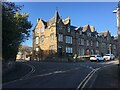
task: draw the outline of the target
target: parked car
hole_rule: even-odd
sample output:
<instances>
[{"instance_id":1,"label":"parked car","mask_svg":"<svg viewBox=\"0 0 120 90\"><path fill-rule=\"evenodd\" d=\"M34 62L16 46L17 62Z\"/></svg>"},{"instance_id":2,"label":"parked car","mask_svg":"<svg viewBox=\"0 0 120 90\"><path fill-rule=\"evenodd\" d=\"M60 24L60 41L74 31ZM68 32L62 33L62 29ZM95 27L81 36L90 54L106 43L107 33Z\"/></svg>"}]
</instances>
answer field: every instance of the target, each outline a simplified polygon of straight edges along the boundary
<instances>
[{"instance_id":1,"label":"parked car","mask_svg":"<svg viewBox=\"0 0 120 90\"><path fill-rule=\"evenodd\" d=\"M91 55L90 57L90 61L104 61L103 57L99 55Z\"/></svg>"},{"instance_id":2,"label":"parked car","mask_svg":"<svg viewBox=\"0 0 120 90\"><path fill-rule=\"evenodd\" d=\"M112 60L116 57L112 54L107 54L103 56L104 60Z\"/></svg>"}]
</instances>

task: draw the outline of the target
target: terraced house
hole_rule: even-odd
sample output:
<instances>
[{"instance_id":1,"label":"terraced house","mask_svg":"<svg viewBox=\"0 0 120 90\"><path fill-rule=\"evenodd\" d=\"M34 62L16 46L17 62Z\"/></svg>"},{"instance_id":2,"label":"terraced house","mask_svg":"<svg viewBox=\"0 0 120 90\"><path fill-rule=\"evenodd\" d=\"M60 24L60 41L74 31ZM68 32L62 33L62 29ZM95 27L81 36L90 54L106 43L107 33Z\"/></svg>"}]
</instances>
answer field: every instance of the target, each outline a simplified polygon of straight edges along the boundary
<instances>
[{"instance_id":1,"label":"terraced house","mask_svg":"<svg viewBox=\"0 0 120 90\"><path fill-rule=\"evenodd\" d=\"M64 20L60 17L58 12L56 9L54 16L50 20L46 21L45 21L41 19L37 19L37 23L33 31L33 54L35 58L44 59L48 57L54 57L52 56L59 57L73 56L76 54L79 56L81 56L95 54L101 54L103 55L107 53L111 53L116 54L116 48L117 42L115 41L113 35L112 37L109 31L105 32L98 33L95 29L95 27L90 25L87 25L79 27L73 26L71 25L71 21L70 17L68 17Z\"/></svg>"}]
</instances>

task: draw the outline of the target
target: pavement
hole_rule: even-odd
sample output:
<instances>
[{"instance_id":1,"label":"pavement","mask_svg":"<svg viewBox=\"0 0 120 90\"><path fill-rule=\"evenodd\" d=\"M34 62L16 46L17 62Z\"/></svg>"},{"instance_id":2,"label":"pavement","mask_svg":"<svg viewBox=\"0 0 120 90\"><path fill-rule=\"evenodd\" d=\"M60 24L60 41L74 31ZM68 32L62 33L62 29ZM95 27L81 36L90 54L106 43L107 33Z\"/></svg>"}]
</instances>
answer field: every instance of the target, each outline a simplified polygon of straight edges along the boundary
<instances>
[{"instance_id":1,"label":"pavement","mask_svg":"<svg viewBox=\"0 0 120 90\"><path fill-rule=\"evenodd\" d=\"M118 63L117 65L107 66L109 67L102 68L95 73L92 77L92 79L88 82L88 86L87 84L85 88L92 88L90 89L95 88L110 88L119 89L120 90L120 67L118 67Z\"/></svg>"},{"instance_id":2,"label":"pavement","mask_svg":"<svg viewBox=\"0 0 120 90\"><path fill-rule=\"evenodd\" d=\"M8 73L7 74L3 74L2 77L2 83L5 83L11 81L16 80L27 74L29 72L30 72L31 69L32 68L27 65L20 63L16 63L15 68Z\"/></svg>"}]
</instances>

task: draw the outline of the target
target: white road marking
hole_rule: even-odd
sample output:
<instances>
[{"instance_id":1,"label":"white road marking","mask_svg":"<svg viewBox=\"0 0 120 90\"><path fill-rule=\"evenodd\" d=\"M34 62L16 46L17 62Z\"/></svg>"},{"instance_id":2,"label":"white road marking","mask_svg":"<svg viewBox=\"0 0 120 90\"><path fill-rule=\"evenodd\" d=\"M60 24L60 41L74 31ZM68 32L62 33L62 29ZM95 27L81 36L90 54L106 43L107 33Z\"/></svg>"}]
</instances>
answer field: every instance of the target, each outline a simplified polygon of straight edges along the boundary
<instances>
[{"instance_id":1,"label":"white road marking","mask_svg":"<svg viewBox=\"0 0 120 90\"><path fill-rule=\"evenodd\" d=\"M56 74L64 73L69 72L73 70L77 70L81 68L75 68L73 69L72 69L64 71L56 71L44 74L33 76L32 76L28 78L20 79L21 80L32 79L33 78L46 76Z\"/></svg>"},{"instance_id":2,"label":"white road marking","mask_svg":"<svg viewBox=\"0 0 120 90\"><path fill-rule=\"evenodd\" d=\"M78 86L76 90L79 90L80 88L87 79L89 76L90 78L90 75L94 72L94 68L82 81Z\"/></svg>"},{"instance_id":3,"label":"white road marking","mask_svg":"<svg viewBox=\"0 0 120 90\"><path fill-rule=\"evenodd\" d=\"M23 80L24 78L28 78L31 74L35 72L35 67L33 65L27 64L25 64L31 67L33 69L31 71L24 76L19 79L19 80Z\"/></svg>"},{"instance_id":4,"label":"white road marking","mask_svg":"<svg viewBox=\"0 0 120 90\"><path fill-rule=\"evenodd\" d=\"M120 63L117 61L110 61L112 62L102 63L99 64L103 64L107 64L107 65L94 69L91 67L89 67L89 68L93 69L92 70L82 81L78 86L76 90L83 89L85 88L85 86L95 73L96 72L102 68L103 68L114 65ZM87 67L86 65L87 69L88 67L88 65ZM108 64L109 64L109 65L108 66Z\"/></svg>"},{"instance_id":5,"label":"white road marking","mask_svg":"<svg viewBox=\"0 0 120 90\"><path fill-rule=\"evenodd\" d=\"M35 67L31 65L27 64L24 64L29 66L33 69L24 76L19 79L18 79L4 83L1 85L4 85L16 82L17 81L22 80L27 77L31 74L35 72Z\"/></svg>"}]
</instances>

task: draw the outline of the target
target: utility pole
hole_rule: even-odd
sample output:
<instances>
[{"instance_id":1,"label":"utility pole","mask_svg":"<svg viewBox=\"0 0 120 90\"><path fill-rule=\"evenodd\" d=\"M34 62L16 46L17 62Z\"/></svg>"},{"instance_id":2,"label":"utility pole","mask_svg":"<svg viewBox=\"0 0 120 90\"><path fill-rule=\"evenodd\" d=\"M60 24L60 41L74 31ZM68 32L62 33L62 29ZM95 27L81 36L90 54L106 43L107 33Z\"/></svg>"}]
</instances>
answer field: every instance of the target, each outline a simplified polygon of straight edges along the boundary
<instances>
[{"instance_id":1,"label":"utility pole","mask_svg":"<svg viewBox=\"0 0 120 90\"><path fill-rule=\"evenodd\" d=\"M116 13L117 24L118 32L118 51L117 51L119 59L119 66L120 64L120 2L119 0L117 7L117 9L112 12L115 13Z\"/></svg>"}]
</instances>

